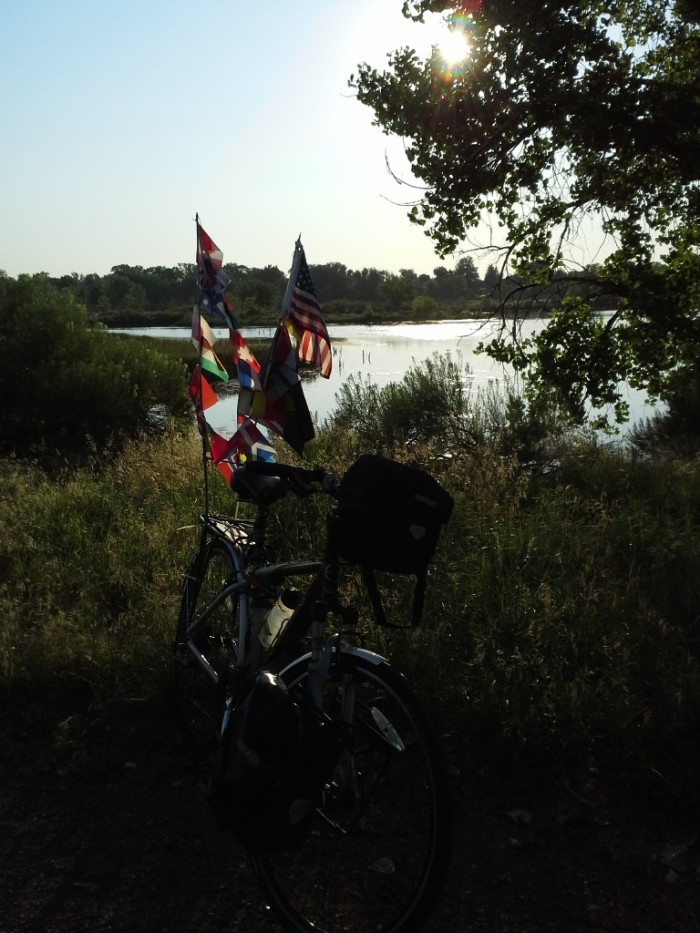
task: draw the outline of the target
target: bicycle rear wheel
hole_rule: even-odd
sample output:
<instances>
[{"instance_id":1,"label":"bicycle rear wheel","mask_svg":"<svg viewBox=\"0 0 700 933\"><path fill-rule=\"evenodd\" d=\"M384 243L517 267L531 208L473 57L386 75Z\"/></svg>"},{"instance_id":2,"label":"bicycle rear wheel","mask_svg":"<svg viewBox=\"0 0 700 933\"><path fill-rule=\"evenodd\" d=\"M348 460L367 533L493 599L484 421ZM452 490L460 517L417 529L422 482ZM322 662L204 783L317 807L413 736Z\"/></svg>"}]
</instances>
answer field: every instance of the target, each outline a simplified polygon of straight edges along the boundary
<instances>
[{"instance_id":1,"label":"bicycle rear wheel","mask_svg":"<svg viewBox=\"0 0 700 933\"><path fill-rule=\"evenodd\" d=\"M367 656L344 654L331 672L324 688L324 707L330 715L339 715L346 690L354 690L354 720L339 764L326 787L303 845L294 851L253 856L253 864L270 905L286 928L304 933L338 933L345 930L360 933L396 933L419 929L433 907L446 873L451 844L450 792L439 744L423 710L404 679L384 662ZM307 662L302 659L281 675L291 690L304 690L307 677Z\"/></svg>"},{"instance_id":2,"label":"bicycle rear wheel","mask_svg":"<svg viewBox=\"0 0 700 933\"><path fill-rule=\"evenodd\" d=\"M174 675L179 709L186 728L196 743L204 745L218 735L221 717L222 692L213 678L188 649L186 642L186 633L193 621L225 586L235 580L236 570L230 550L219 542L214 540L209 542L195 554L187 568L178 621L175 651ZM223 602L211 615L195 639L196 646L220 677L236 658L237 616L237 600L232 597Z\"/></svg>"}]
</instances>

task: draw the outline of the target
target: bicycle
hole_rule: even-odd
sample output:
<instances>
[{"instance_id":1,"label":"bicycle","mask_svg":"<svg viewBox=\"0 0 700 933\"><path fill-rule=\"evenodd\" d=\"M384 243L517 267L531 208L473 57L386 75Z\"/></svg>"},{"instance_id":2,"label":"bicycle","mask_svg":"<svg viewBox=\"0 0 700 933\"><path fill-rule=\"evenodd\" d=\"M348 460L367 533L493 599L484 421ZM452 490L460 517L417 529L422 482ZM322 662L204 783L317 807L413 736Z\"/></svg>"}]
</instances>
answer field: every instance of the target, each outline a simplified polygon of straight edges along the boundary
<instances>
[{"instance_id":1,"label":"bicycle","mask_svg":"<svg viewBox=\"0 0 700 933\"><path fill-rule=\"evenodd\" d=\"M432 911L448 868L451 840L450 790L438 740L419 699L386 659L358 645L358 609L341 603L338 586L345 551L353 552L352 542L341 544L343 489L326 471L251 461L236 470L230 484L239 498L255 507L254 520L209 513L200 516L200 543L185 573L176 643L176 669L181 708L191 734L198 743L220 746L230 724L262 676L279 679L297 706L313 717L316 731L323 725L333 737L315 798L300 835L291 847L253 848L251 859L263 893L284 928L305 933L369 932L394 933L418 929ZM265 538L270 507L289 493L304 497L322 491L341 503L329 513L327 538L322 557L275 563ZM285 588L290 578L311 578L302 592ZM369 589L374 609L384 615L374 586ZM330 618L340 620L329 636L325 631Z\"/></svg>"}]
</instances>

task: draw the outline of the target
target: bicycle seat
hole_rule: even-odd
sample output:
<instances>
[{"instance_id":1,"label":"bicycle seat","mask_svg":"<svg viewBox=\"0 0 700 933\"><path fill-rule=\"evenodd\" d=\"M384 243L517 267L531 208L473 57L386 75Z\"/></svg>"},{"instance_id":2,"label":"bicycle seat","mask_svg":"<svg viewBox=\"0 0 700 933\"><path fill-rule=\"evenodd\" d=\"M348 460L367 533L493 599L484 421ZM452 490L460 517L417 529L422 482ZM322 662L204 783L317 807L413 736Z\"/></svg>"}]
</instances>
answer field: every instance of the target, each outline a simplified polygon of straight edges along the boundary
<instances>
[{"instance_id":1,"label":"bicycle seat","mask_svg":"<svg viewBox=\"0 0 700 933\"><path fill-rule=\"evenodd\" d=\"M231 478L230 484L232 489L242 501L247 501L259 504L269 504L280 499L286 495L289 490L288 486L280 477L248 472L243 465L235 470Z\"/></svg>"}]
</instances>

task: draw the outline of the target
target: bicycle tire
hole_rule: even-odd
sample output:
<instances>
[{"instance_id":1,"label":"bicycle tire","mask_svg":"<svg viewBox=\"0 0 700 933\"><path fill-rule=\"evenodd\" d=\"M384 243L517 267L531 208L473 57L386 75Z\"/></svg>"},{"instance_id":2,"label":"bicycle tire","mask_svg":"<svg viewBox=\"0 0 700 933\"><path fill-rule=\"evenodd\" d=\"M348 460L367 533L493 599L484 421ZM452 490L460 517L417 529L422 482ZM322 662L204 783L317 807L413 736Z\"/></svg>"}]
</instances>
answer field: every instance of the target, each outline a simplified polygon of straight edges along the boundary
<instances>
[{"instance_id":1,"label":"bicycle tire","mask_svg":"<svg viewBox=\"0 0 700 933\"><path fill-rule=\"evenodd\" d=\"M211 540L196 552L187 568L179 612L175 649L174 674L178 710L190 737L198 745L207 745L218 736L223 698L222 691L189 651L185 643L185 634L193 620L237 574L232 555L227 547L217 540ZM232 598L226 600L209 618L206 625L196 639L197 647L220 676L235 661L237 630L237 600Z\"/></svg>"},{"instance_id":2,"label":"bicycle tire","mask_svg":"<svg viewBox=\"0 0 700 933\"><path fill-rule=\"evenodd\" d=\"M339 777L340 766L330 779L302 846L290 852L251 856L263 894L285 928L300 933L333 933L346 929L358 933L405 933L419 929L432 911L446 875L451 849L450 787L437 737L422 707L403 677L377 656L344 653L324 686L324 707L332 708L333 694L344 674L350 676L357 689L356 721L348 740L351 750L354 775L361 788L358 801L351 801L347 793L347 780ZM291 691L303 689L307 674L307 661L301 658L281 675Z\"/></svg>"}]
</instances>

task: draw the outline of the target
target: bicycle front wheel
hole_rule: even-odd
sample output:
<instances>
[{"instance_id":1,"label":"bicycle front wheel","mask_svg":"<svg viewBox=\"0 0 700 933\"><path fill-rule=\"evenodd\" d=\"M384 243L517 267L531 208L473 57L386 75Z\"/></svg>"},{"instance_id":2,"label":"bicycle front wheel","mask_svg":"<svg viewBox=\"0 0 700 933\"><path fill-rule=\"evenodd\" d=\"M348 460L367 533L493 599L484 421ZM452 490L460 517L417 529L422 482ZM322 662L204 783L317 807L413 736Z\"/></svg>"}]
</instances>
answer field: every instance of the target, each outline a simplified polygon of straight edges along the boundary
<instances>
[{"instance_id":1,"label":"bicycle front wheel","mask_svg":"<svg viewBox=\"0 0 700 933\"><path fill-rule=\"evenodd\" d=\"M324 708L329 715L341 716L350 691L352 716L342 757L325 789L306 838L297 850L252 857L263 892L285 928L306 933L371 933L396 933L419 929L433 907L447 869L451 846L450 792L439 744L422 708L403 678L375 656L342 654L331 671L324 688ZM305 689L308 665L302 659L281 675L291 691Z\"/></svg>"},{"instance_id":2,"label":"bicycle front wheel","mask_svg":"<svg viewBox=\"0 0 700 933\"><path fill-rule=\"evenodd\" d=\"M187 730L197 744L205 745L219 734L222 697L215 678L190 652L187 645L188 631L193 622L213 600L216 595L236 578L236 570L233 558L228 548L217 540L209 542L194 555L186 571L178 622L175 650L174 673L179 708ZM237 616L237 600L232 596L221 603L194 638L195 644L219 678L236 658Z\"/></svg>"}]
</instances>

